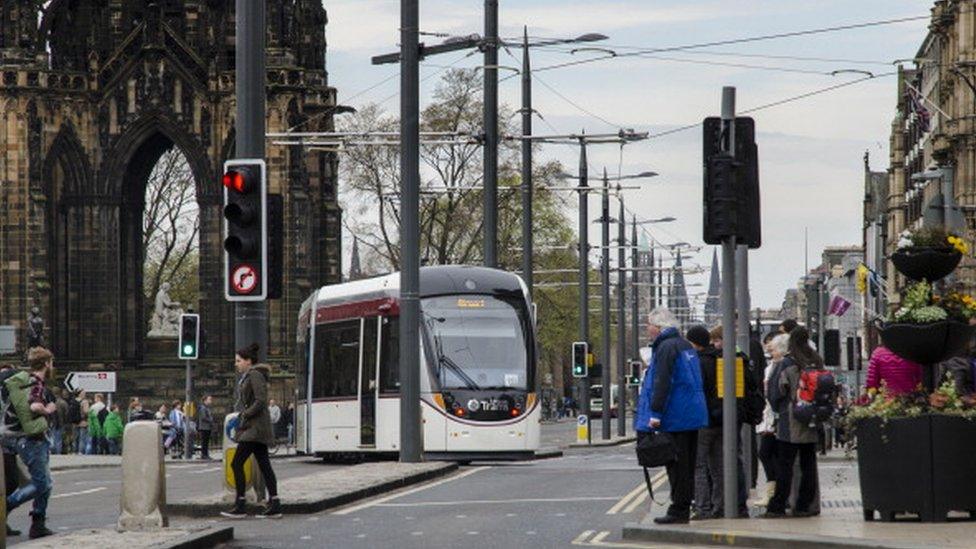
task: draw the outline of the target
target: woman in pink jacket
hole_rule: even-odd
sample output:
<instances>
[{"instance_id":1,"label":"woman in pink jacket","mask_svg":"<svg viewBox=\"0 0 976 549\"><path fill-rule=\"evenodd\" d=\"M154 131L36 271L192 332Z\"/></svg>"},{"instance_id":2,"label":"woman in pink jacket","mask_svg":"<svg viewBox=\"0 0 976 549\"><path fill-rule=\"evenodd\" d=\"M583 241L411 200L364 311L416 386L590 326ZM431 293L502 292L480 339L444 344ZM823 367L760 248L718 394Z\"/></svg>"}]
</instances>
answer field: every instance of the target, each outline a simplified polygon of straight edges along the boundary
<instances>
[{"instance_id":1,"label":"woman in pink jacket","mask_svg":"<svg viewBox=\"0 0 976 549\"><path fill-rule=\"evenodd\" d=\"M873 352L869 362L865 385L867 389L878 389L884 386L889 394L894 395L909 393L917 389L924 379L921 365L899 356L883 346L879 346Z\"/></svg>"}]
</instances>

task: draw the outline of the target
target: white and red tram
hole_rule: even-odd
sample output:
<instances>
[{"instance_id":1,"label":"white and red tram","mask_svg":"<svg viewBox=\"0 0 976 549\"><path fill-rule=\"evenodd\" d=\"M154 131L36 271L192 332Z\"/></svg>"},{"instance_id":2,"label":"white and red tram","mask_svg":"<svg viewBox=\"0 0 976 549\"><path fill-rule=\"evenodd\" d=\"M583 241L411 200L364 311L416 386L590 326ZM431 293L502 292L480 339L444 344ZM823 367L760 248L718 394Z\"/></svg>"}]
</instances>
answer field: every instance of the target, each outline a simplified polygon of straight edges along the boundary
<instances>
[{"instance_id":1,"label":"white and red tram","mask_svg":"<svg viewBox=\"0 0 976 549\"><path fill-rule=\"evenodd\" d=\"M460 266L423 267L420 274L421 320L421 403L424 453L428 457L465 461L473 459L523 459L532 457L540 442L540 411L535 393L536 363L536 332L524 282L517 275L494 269ZM306 299L299 314L298 335L296 429L298 450L311 455L386 453L399 452L399 273L322 288Z\"/></svg>"}]
</instances>

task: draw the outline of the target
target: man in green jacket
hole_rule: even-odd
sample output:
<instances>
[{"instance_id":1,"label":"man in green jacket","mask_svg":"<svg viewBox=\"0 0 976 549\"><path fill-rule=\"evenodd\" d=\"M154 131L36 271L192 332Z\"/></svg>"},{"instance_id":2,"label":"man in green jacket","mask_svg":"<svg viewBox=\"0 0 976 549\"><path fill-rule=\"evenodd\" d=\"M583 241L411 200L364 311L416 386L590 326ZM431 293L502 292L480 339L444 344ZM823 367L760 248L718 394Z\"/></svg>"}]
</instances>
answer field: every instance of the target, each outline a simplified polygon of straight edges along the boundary
<instances>
[{"instance_id":1,"label":"man in green jacket","mask_svg":"<svg viewBox=\"0 0 976 549\"><path fill-rule=\"evenodd\" d=\"M48 427L47 417L57 412L57 407L45 389L44 382L52 377L54 371L53 354L46 349L38 347L29 350L28 357L30 372L20 372L4 381L8 394L9 402L15 416L15 425L8 425L16 438L16 451L30 472L30 483L7 496L7 514L28 501L33 499L32 520L29 535L31 539L48 536L54 533L45 526L47 506L52 485L49 467L50 445L47 435Z\"/></svg>"},{"instance_id":2,"label":"man in green jacket","mask_svg":"<svg viewBox=\"0 0 976 549\"><path fill-rule=\"evenodd\" d=\"M122 422L118 404L113 404L109 413L105 419L103 426L104 436L107 442L107 450L110 455L120 455L122 436L123 438L124 427Z\"/></svg>"},{"instance_id":3,"label":"man in green jacket","mask_svg":"<svg viewBox=\"0 0 976 549\"><path fill-rule=\"evenodd\" d=\"M104 428L104 423L108 414L108 410L104 401L105 397L100 393L95 395L95 399L88 412L88 432L91 442L91 454L101 455L107 453L107 446Z\"/></svg>"}]
</instances>

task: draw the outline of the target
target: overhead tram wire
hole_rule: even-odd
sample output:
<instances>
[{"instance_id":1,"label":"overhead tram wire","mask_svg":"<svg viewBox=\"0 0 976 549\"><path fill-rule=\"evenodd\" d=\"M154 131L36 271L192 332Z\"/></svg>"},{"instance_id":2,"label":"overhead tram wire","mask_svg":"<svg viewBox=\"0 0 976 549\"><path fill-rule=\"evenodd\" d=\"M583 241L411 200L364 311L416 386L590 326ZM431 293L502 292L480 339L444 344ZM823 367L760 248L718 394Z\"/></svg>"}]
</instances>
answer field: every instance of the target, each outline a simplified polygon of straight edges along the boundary
<instances>
[{"instance_id":1,"label":"overhead tram wire","mask_svg":"<svg viewBox=\"0 0 976 549\"><path fill-rule=\"evenodd\" d=\"M609 56L586 59L535 68L533 72L540 72L612 59L640 56L644 54L649 54L671 52L727 45L796 37L858 29L930 19L929 15L920 16L908 17L837 26L747 37L677 46L654 48L636 49L636 51L620 53L615 56Z\"/></svg>"},{"instance_id":2,"label":"overhead tram wire","mask_svg":"<svg viewBox=\"0 0 976 549\"><path fill-rule=\"evenodd\" d=\"M815 57L791 55L757 54L753 53L706 50L680 50L680 53L692 55L726 57L738 57L745 58L818 63L840 63L850 65L885 66L891 66L893 61L883 61L859 59ZM553 53L573 54L581 49L563 46L541 46L538 50ZM628 49L628 46L617 46L606 44L598 49L617 50Z\"/></svg>"}]
</instances>

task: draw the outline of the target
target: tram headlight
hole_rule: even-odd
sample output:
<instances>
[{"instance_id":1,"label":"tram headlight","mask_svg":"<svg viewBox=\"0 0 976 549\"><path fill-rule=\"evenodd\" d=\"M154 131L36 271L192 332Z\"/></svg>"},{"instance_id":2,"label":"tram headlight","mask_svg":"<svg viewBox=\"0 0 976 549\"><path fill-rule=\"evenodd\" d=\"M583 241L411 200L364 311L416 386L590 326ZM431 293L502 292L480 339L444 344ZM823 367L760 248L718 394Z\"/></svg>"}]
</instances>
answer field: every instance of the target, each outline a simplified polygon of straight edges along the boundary
<instances>
[{"instance_id":1,"label":"tram headlight","mask_svg":"<svg viewBox=\"0 0 976 549\"><path fill-rule=\"evenodd\" d=\"M510 411L510 413L512 417L516 417L520 415L521 414L521 410L517 407L513 407Z\"/></svg>"}]
</instances>

